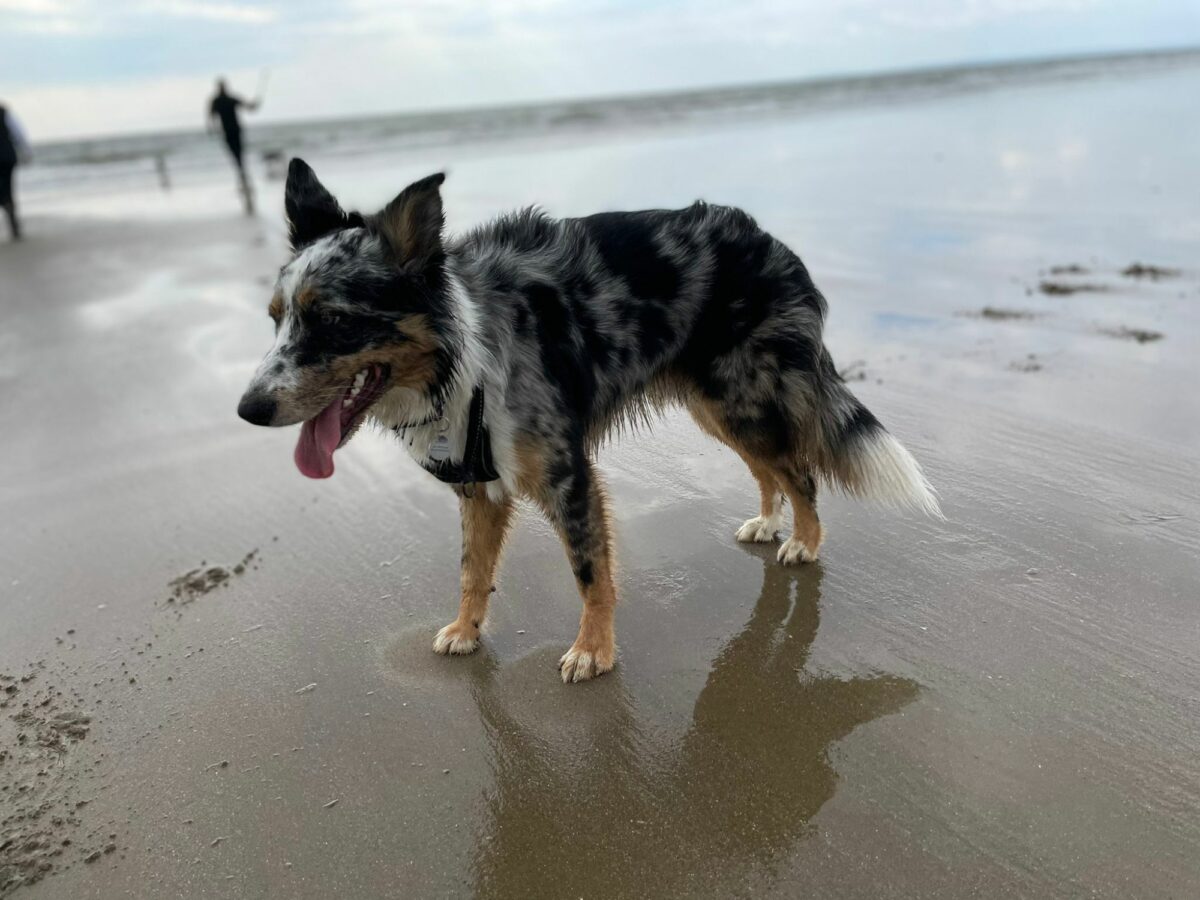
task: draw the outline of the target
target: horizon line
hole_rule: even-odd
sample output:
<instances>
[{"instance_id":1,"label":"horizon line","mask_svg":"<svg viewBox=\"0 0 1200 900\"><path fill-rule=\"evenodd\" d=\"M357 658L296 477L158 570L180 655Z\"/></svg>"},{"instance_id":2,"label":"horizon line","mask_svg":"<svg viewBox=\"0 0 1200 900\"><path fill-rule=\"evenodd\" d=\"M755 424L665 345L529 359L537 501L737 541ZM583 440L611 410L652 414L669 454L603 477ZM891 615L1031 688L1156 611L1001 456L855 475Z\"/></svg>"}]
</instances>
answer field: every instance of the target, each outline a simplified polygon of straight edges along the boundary
<instances>
[{"instance_id":1,"label":"horizon line","mask_svg":"<svg viewBox=\"0 0 1200 900\"><path fill-rule=\"evenodd\" d=\"M952 72L1015 69L1062 64L1200 56L1200 43L1154 48L1131 48L987 60L944 62L890 69L852 70L791 78L713 83L683 88L655 88L633 92L571 95L505 102L380 110L349 115L320 115L304 118L261 119L244 129L250 133L261 127L284 127L305 124L327 125L376 119L517 111L573 102L593 106L623 101L679 98L697 94L770 89L788 86L829 84L881 78L910 77ZM33 147L49 148L83 142L102 142L142 138L169 137L202 133L202 128L151 129L57 138L31 142Z\"/></svg>"}]
</instances>

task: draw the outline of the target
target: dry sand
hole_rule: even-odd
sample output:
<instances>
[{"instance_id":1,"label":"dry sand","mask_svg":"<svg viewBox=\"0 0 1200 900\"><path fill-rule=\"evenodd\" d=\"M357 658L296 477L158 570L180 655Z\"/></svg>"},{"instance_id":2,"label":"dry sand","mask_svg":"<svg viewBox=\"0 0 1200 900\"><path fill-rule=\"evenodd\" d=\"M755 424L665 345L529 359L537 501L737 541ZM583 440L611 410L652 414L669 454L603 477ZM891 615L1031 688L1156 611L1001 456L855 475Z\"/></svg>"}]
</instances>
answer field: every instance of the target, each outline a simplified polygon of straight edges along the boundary
<instances>
[{"instance_id":1,"label":"dry sand","mask_svg":"<svg viewBox=\"0 0 1200 900\"><path fill-rule=\"evenodd\" d=\"M0 247L0 411L5 419L0 494L0 894L27 897L258 897L1195 896L1200 890L1200 564L1197 367L1200 215L1193 189L1200 120L1184 114L1200 83L1187 72L921 101L907 106L431 154L425 157L312 160L353 205L381 201L406 178L449 163L448 207L456 226L534 199L558 214L709 199L743 205L802 253L832 303L827 340L863 398L924 461L949 518L942 524L829 497L821 502L829 536L819 565L782 570L768 548L736 546L733 529L757 507L751 480L738 461L678 415L605 451L622 555L619 669L593 684L561 686L553 664L572 637L579 607L560 546L536 516L525 515L505 564L481 652L468 660L434 657L430 639L456 608L458 528L453 497L378 435L356 438L329 483L305 482L289 462L294 433L251 429L234 418L235 399L269 337L266 286L284 255L279 221L239 218L231 183L116 207L111 198L80 198L76 217L31 199L27 244ZM1044 296L1041 281L1098 284L1104 291ZM279 205L279 185L264 185L263 208ZM1128 274L1134 261L1161 268L1145 278ZM1113 340L1125 328L1163 337Z\"/></svg>"}]
</instances>

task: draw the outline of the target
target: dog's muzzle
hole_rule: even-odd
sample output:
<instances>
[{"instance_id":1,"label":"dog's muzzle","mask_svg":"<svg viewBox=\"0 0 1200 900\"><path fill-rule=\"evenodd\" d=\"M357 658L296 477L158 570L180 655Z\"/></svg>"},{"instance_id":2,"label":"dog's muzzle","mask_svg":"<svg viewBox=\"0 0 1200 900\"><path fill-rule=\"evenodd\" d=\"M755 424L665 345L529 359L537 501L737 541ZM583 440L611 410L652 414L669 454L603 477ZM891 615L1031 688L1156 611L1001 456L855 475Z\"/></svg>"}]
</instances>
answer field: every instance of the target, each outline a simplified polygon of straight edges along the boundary
<instances>
[{"instance_id":1,"label":"dog's muzzle","mask_svg":"<svg viewBox=\"0 0 1200 900\"><path fill-rule=\"evenodd\" d=\"M277 405L274 399L263 391L251 390L246 392L241 399L237 410L240 417L251 424L262 426L269 426L276 414Z\"/></svg>"}]
</instances>

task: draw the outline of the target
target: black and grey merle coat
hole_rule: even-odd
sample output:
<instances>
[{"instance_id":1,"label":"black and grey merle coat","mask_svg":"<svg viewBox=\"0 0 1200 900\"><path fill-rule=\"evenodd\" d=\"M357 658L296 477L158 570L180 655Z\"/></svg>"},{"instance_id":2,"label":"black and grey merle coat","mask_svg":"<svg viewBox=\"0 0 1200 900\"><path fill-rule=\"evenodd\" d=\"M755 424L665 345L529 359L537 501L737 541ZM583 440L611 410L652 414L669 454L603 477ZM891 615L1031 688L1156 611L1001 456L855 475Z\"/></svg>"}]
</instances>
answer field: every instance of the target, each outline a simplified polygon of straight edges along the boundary
<instances>
[{"instance_id":1,"label":"black and grey merle coat","mask_svg":"<svg viewBox=\"0 0 1200 900\"><path fill-rule=\"evenodd\" d=\"M614 213L558 220L532 209L505 216L457 238L444 238L440 174L414 183L375 216L345 213L305 164L293 160L286 189L294 257L281 272L271 311L278 325L275 345L252 380L238 412L257 425L322 424L327 443L341 409L340 447L366 417L397 433L413 458L469 496L487 497L492 512L464 505L464 604L458 620L438 635L438 652L469 652L475 645L490 582L515 495L534 498L563 536L586 605L580 636L564 660L563 678L584 679L612 667L610 539L604 495L591 459L597 446L615 429L647 422L654 411L672 402L687 407L702 428L736 450L760 485L760 514L737 530L738 540L774 541L785 496L795 509L794 533L779 549L780 562L814 560L823 535L815 510L817 482L939 514L936 498L914 459L846 388L821 340L826 304L799 258L740 210L698 203L685 209ZM309 463L306 474L327 478L333 466ZM482 541L493 545L474 566L471 547Z\"/></svg>"}]
</instances>

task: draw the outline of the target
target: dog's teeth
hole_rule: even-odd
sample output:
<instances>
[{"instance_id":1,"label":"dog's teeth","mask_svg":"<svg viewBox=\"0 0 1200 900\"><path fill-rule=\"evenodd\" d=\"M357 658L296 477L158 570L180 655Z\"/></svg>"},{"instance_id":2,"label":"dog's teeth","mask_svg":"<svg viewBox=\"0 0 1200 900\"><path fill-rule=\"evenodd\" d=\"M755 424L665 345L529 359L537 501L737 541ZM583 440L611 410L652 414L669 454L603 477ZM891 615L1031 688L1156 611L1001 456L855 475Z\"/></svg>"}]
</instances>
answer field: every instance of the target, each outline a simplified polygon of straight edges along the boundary
<instances>
[{"instance_id":1,"label":"dog's teeth","mask_svg":"<svg viewBox=\"0 0 1200 900\"><path fill-rule=\"evenodd\" d=\"M357 396L364 385L368 375L367 370L363 370L356 375L347 397L344 402L343 406L349 406L352 398Z\"/></svg>"}]
</instances>

